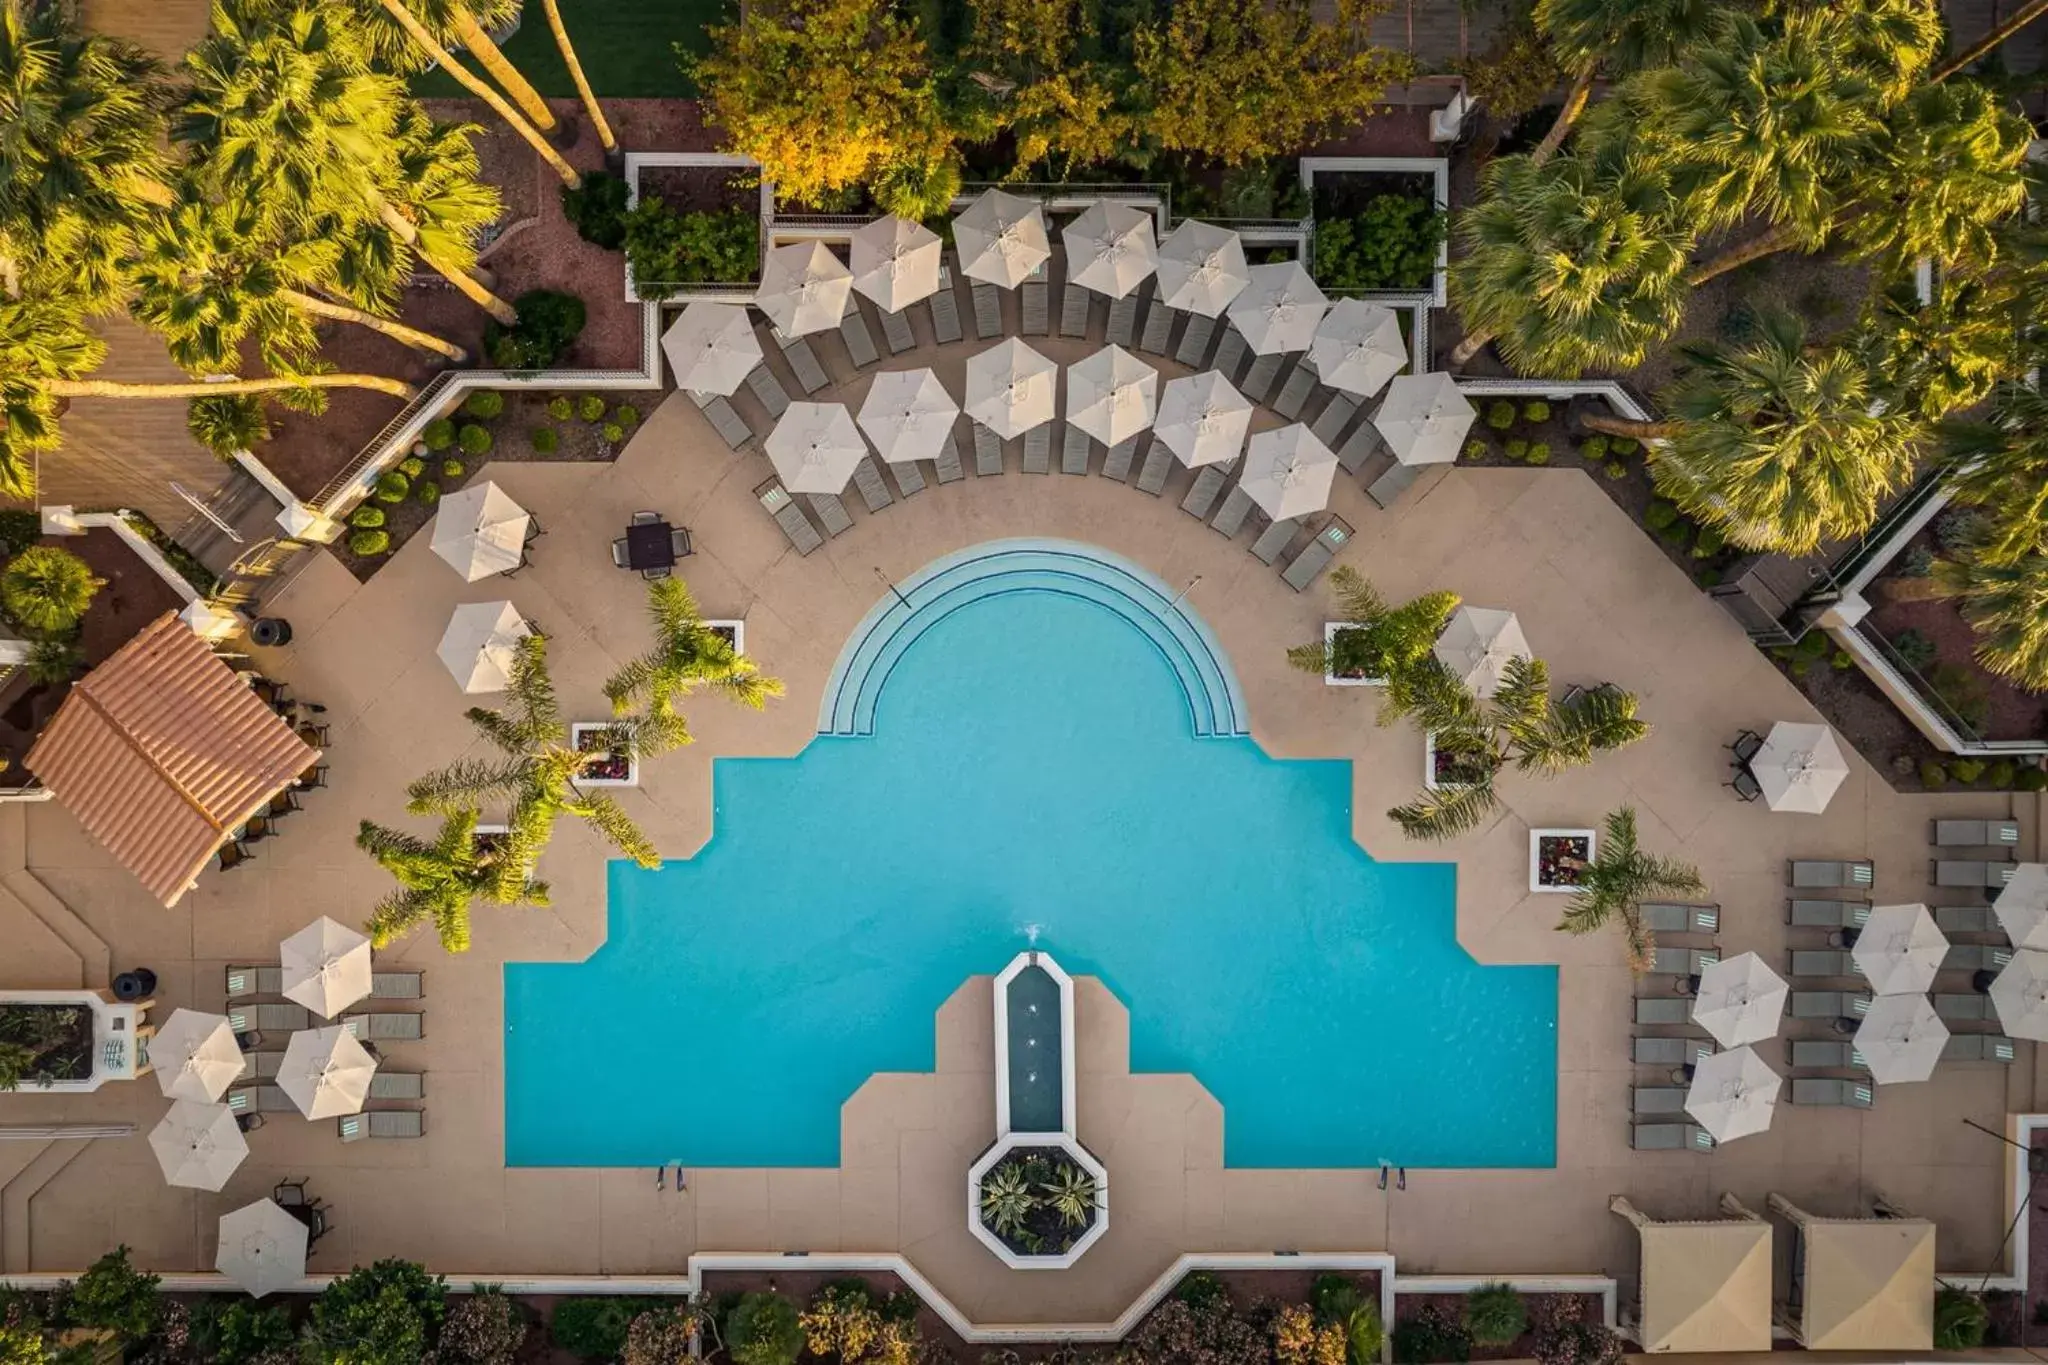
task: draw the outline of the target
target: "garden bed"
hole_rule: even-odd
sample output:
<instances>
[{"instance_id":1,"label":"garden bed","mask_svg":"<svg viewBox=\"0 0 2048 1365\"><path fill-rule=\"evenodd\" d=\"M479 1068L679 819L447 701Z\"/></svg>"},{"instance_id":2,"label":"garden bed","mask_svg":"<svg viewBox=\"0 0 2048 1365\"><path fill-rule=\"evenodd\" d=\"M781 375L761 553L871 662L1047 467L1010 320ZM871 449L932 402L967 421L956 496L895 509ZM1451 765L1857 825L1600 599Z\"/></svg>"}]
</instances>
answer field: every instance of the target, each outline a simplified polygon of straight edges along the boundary
<instances>
[{"instance_id":1,"label":"garden bed","mask_svg":"<svg viewBox=\"0 0 2048 1365\"><path fill-rule=\"evenodd\" d=\"M26 1090L41 1084L91 1079L95 1015L83 1005L30 1002L0 1003L0 1042L27 1047L32 1057L21 1069L20 1086Z\"/></svg>"},{"instance_id":2,"label":"garden bed","mask_svg":"<svg viewBox=\"0 0 2048 1365\"><path fill-rule=\"evenodd\" d=\"M1106 1216L1104 1192L1096 1175L1060 1145L1051 1142L1041 1146L1016 1145L981 1175L976 1191L979 1226L1021 1261L1036 1259L1057 1260L1083 1249L1092 1240L1089 1235Z\"/></svg>"},{"instance_id":3,"label":"garden bed","mask_svg":"<svg viewBox=\"0 0 2048 1365\"><path fill-rule=\"evenodd\" d=\"M1401 1293L1396 1296L1394 1330L1433 1317L1440 1323L1457 1325L1440 1337L1452 1350L1426 1356L1425 1361L1500 1360L1535 1359L1540 1326L1559 1315L1576 1312L1584 1322L1603 1322L1604 1301L1598 1293L1524 1293L1521 1297L1528 1323L1523 1333L1509 1344L1484 1345L1460 1336L1467 1295L1459 1293ZM1414 1340L1427 1343L1429 1335L1417 1335Z\"/></svg>"},{"instance_id":4,"label":"garden bed","mask_svg":"<svg viewBox=\"0 0 2048 1365\"><path fill-rule=\"evenodd\" d=\"M1344 170L1316 170L1310 195L1315 225L1315 243L1311 271L1318 284L1332 291L1381 290L1434 290L1437 259L1447 230L1447 216L1436 205L1436 176L1427 172Z\"/></svg>"},{"instance_id":5,"label":"garden bed","mask_svg":"<svg viewBox=\"0 0 2048 1365\"><path fill-rule=\"evenodd\" d=\"M638 758L629 750L605 742L615 725L609 721L571 723L572 744L578 752L593 755L584 764L577 779L579 785L591 787L632 787L638 784Z\"/></svg>"},{"instance_id":6,"label":"garden bed","mask_svg":"<svg viewBox=\"0 0 2048 1365\"><path fill-rule=\"evenodd\" d=\"M1580 870L1573 864L1590 864L1594 855L1596 832L1590 829L1532 829L1530 833L1530 891L1546 893L1570 893L1577 889Z\"/></svg>"}]
</instances>

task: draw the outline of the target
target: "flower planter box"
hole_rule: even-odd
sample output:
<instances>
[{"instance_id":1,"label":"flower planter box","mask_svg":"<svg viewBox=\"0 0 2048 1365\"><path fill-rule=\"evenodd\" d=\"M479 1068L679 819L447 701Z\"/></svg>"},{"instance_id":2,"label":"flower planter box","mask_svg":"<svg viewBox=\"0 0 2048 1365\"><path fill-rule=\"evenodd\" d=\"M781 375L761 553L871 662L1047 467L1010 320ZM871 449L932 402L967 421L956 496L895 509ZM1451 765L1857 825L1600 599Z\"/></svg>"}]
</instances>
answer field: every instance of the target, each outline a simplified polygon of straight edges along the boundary
<instances>
[{"instance_id":1,"label":"flower planter box","mask_svg":"<svg viewBox=\"0 0 2048 1365\"><path fill-rule=\"evenodd\" d=\"M719 620L707 620L703 623L709 630L724 637L732 647L736 654L745 655L744 620L721 619Z\"/></svg>"},{"instance_id":2,"label":"flower planter box","mask_svg":"<svg viewBox=\"0 0 2048 1365\"><path fill-rule=\"evenodd\" d=\"M1436 747L1434 731L1425 733L1424 785L1429 790L1455 790L1465 788L1475 784L1457 779L1454 756L1447 754L1440 754Z\"/></svg>"},{"instance_id":3,"label":"flower planter box","mask_svg":"<svg viewBox=\"0 0 2048 1365\"><path fill-rule=\"evenodd\" d=\"M1577 870L1567 865L1567 859L1590 864L1595 854L1596 831L1589 829L1531 829L1530 834L1529 882L1531 892L1569 894L1577 889Z\"/></svg>"},{"instance_id":4,"label":"flower planter box","mask_svg":"<svg viewBox=\"0 0 2048 1365\"><path fill-rule=\"evenodd\" d=\"M39 1055L21 1079L21 1092L89 1093L109 1081L134 1079L148 1073L147 1040L153 1032L145 1017L154 1000L119 1001L106 991L0 990L0 1039L28 1046Z\"/></svg>"},{"instance_id":5,"label":"flower planter box","mask_svg":"<svg viewBox=\"0 0 2048 1365\"><path fill-rule=\"evenodd\" d=\"M1385 679L1365 676L1362 672L1343 674L1334 672L1334 661L1325 674L1326 685L1340 687L1385 687ZM1325 648L1334 657L1338 635L1347 630L1357 629L1352 622L1325 622Z\"/></svg>"},{"instance_id":6,"label":"flower planter box","mask_svg":"<svg viewBox=\"0 0 2048 1365\"><path fill-rule=\"evenodd\" d=\"M611 728L611 722L575 722L571 727L572 742L577 751L591 753L593 757L578 780L579 785L593 787L635 787L638 783L637 755L609 749L603 745L602 735Z\"/></svg>"}]
</instances>

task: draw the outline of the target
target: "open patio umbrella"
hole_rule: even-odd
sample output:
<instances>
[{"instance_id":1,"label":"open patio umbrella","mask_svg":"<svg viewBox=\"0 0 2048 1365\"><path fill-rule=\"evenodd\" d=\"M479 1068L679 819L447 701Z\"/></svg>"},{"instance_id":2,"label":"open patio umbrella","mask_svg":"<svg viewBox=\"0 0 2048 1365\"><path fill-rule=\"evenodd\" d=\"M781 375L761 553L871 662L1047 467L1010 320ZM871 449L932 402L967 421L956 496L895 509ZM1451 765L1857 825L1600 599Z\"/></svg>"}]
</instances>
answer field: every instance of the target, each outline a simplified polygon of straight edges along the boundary
<instances>
[{"instance_id":1,"label":"open patio umbrella","mask_svg":"<svg viewBox=\"0 0 2048 1365\"><path fill-rule=\"evenodd\" d=\"M1854 1046L1877 1084L1890 1084L1926 1081L1932 1074L1951 1035L1924 994L1881 995L1871 1002L1854 1035Z\"/></svg>"},{"instance_id":2,"label":"open patio umbrella","mask_svg":"<svg viewBox=\"0 0 2048 1365\"><path fill-rule=\"evenodd\" d=\"M173 1104L164 1118L152 1129L148 1140L169 1185L218 1192L249 1153L247 1143L234 1114L225 1104L180 1100Z\"/></svg>"},{"instance_id":3,"label":"open patio umbrella","mask_svg":"<svg viewBox=\"0 0 2048 1365\"><path fill-rule=\"evenodd\" d=\"M937 458L962 409L930 368L886 372L876 376L864 400L856 421L883 460L893 463Z\"/></svg>"},{"instance_id":4,"label":"open patio umbrella","mask_svg":"<svg viewBox=\"0 0 2048 1365\"><path fill-rule=\"evenodd\" d=\"M1848 774L1848 766L1832 730L1821 724L1780 721L1774 724L1764 743L1748 764L1771 811L1821 814Z\"/></svg>"},{"instance_id":5,"label":"open patio umbrella","mask_svg":"<svg viewBox=\"0 0 2048 1365\"><path fill-rule=\"evenodd\" d=\"M372 959L370 939L355 930L324 916L280 943L283 984L282 994L326 1019L336 1017L341 1010L369 995L372 985Z\"/></svg>"},{"instance_id":6,"label":"open patio umbrella","mask_svg":"<svg viewBox=\"0 0 2048 1365\"><path fill-rule=\"evenodd\" d=\"M1348 298L1336 301L1319 324L1309 348L1309 357L1322 383L1365 398L1376 394L1411 360L1396 315L1386 307Z\"/></svg>"},{"instance_id":7,"label":"open patio umbrella","mask_svg":"<svg viewBox=\"0 0 2048 1365\"><path fill-rule=\"evenodd\" d=\"M1117 299L1125 296L1153 274L1159 262L1152 215L1126 204L1099 198L1062 229L1062 236L1067 255L1068 279L1085 288Z\"/></svg>"},{"instance_id":8,"label":"open patio umbrella","mask_svg":"<svg viewBox=\"0 0 2048 1365\"><path fill-rule=\"evenodd\" d=\"M2005 1033L2014 1038L2048 1040L2048 952L2036 949L2020 949L1999 973L1989 989L1989 996Z\"/></svg>"},{"instance_id":9,"label":"open patio umbrella","mask_svg":"<svg viewBox=\"0 0 2048 1365\"><path fill-rule=\"evenodd\" d=\"M1163 388L1154 421L1155 436L1166 444L1183 465L1197 467L1237 458L1244 446L1254 407L1219 371L1207 370L1168 381Z\"/></svg>"},{"instance_id":10,"label":"open patio umbrella","mask_svg":"<svg viewBox=\"0 0 2048 1365\"><path fill-rule=\"evenodd\" d=\"M764 355L745 306L707 301L691 302L660 339L679 389L728 396L737 390Z\"/></svg>"},{"instance_id":11,"label":"open patio umbrella","mask_svg":"<svg viewBox=\"0 0 2048 1365\"><path fill-rule=\"evenodd\" d=\"M278 1068L276 1083L309 1120L360 1112L378 1063L346 1027L336 1025L293 1032Z\"/></svg>"},{"instance_id":12,"label":"open patio umbrella","mask_svg":"<svg viewBox=\"0 0 2048 1365\"><path fill-rule=\"evenodd\" d=\"M968 415L1004 439L1011 439L1054 419L1057 365L1021 341L1011 337L966 361L965 408Z\"/></svg>"},{"instance_id":13,"label":"open patio umbrella","mask_svg":"<svg viewBox=\"0 0 2048 1365\"><path fill-rule=\"evenodd\" d=\"M171 1099L204 1102L217 1100L238 1077L245 1061L227 1017L178 1007L159 1028L149 1044L149 1056L163 1094Z\"/></svg>"},{"instance_id":14,"label":"open patio umbrella","mask_svg":"<svg viewBox=\"0 0 2048 1365\"><path fill-rule=\"evenodd\" d=\"M255 1299L292 1287L304 1277L308 1246L308 1228L272 1199L263 1199L220 1217L215 1269Z\"/></svg>"},{"instance_id":15,"label":"open patio umbrella","mask_svg":"<svg viewBox=\"0 0 2048 1365\"><path fill-rule=\"evenodd\" d=\"M1995 912L2015 948L2048 948L2048 863L2020 863L2013 870L2011 878L1995 897Z\"/></svg>"},{"instance_id":16,"label":"open patio umbrella","mask_svg":"<svg viewBox=\"0 0 2048 1365\"><path fill-rule=\"evenodd\" d=\"M1514 612L1461 605L1453 614L1433 647L1436 656L1477 699L1492 698L1503 681L1510 659L1531 657L1531 651Z\"/></svg>"},{"instance_id":17,"label":"open patio umbrella","mask_svg":"<svg viewBox=\"0 0 2048 1365\"><path fill-rule=\"evenodd\" d=\"M438 502L430 549L471 582L519 568L522 562L525 542L532 519L529 513L488 479L445 496Z\"/></svg>"},{"instance_id":18,"label":"open patio umbrella","mask_svg":"<svg viewBox=\"0 0 2048 1365\"><path fill-rule=\"evenodd\" d=\"M1228 305L1228 317L1255 354L1275 354L1308 350L1328 307L1328 300L1299 261L1249 267L1249 285Z\"/></svg>"},{"instance_id":19,"label":"open patio umbrella","mask_svg":"<svg viewBox=\"0 0 2048 1365\"><path fill-rule=\"evenodd\" d=\"M844 403L792 402L777 423L765 442L766 451L789 492L835 494L843 490L868 450L851 414Z\"/></svg>"},{"instance_id":20,"label":"open patio umbrella","mask_svg":"<svg viewBox=\"0 0 2048 1365\"><path fill-rule=\"evenodd\" d=\"M1413 466L1455 462L1477 413L1447 373L1396 375L1372 418L1372 423L1400 463Z\"/></svg>"},{"instance_id":21,"label":"open patio umbrella","mask_svg":"<svg viewBox=\"0 0 2048 1365\"><path fill-rule=\"evenodd\" d=\"M1788 984L1753 952L1746 952L1708 964L1702 972L1692 1011L1693 1020L1725 1047L1731 1048L1763 1041L1776 1035L1785 1012L1788 998Z\"/></svg>"},{"instance_id":22,"label":"open patio umbrella","mask_svg":"<svg viewBox=\"0 0 2048 1365\"><path fill-rule=\"evenodd\" d=\"M794 337L835 328L841 323L853 282L852 272L821 242L814 241L773 248L767 255L755 303L785 336Z\"/></svg>"},{"instance_id":23,"label":"open patio umbrella","mask_svg":"<svg viewBox=\"0 0 2048 1365\"><path fill-rule=\"evenodd\" d=\"M885 312L894 313L939 291L943 243L939 237L921 224L889 214L855 230L851 237L851 266L854 288L874 301Z\"/></svg>"},{"instance_id":24,"label":"open patio umbrella","mask_svg":"<svg viewBox=\"0 0 2048 1365\"><path fill-rule=\"evenodd\" d=\"M1302 423L1295 423L1282 428L1260 432L1250 437L1238 486L1276 522L1296 518L1326 507L1337 464L1336 455Z\"/></svg>"},{"instance_id":25,"label":"open patio umbrella","mask_svg":"<svg viewBox=\"0 0 2048 1365\"><path fill-rule=\"evenodd\" d=\"M1158 296L1166 306L1212 318L1219 316L1250 283L1250 269L1238 234L1189 218L1173 229L1158 246Z\"/></svg>"},{"instance_id":26,"label":"open patio umbrella","mask_svg":"<svg viewBox=\"0 0 2048 1365\"><path fill-rule=\"evenodd\" d=\"M1768 1129L1783 1080L1747 1045L1705 1057L1696 1065L1685 1108L1718 1143L1724 1143Z\"/></svg>"},{"instance_id":27,"label":"open patio umbrella","mask_svg":"<svg viewBox=\"0 0 2048 1365\"><path fill-rule=\"evenodd\" d=\"M519 641L533 632L509 601L458 604L436 652L466 694L503 691L508 685Z\"/></svg>"},{"instance_id":28,"label":"open patio umbrella","mask_svg":"<svg viewBox=\"0 0 2048 1365\"><path fill-rule=\"evenodd\" d=\"M955 246L965 275L1006 288L1015 288L1051 257L1051 250L1044 216L1039 203L989 188L954 219Z\"/></svg>"},{"instance_id":29,"label":"open patio umbrella","mask_svg":"<svg viewBox=\"0 0 2048 1365\"><path fill-rule=\"evenodd\" d=\"M1853 960L1878 995L1915 994L1929 991L1950 945L1923 904L1882 905L1871 910L1852 950Z\"/></svg>"},{"instance_id":30,"label":"open patio umbrella","mask_svg":"<svg viewBox=\"0 0 2048 1365\"><path fill-rule=\"evenodd\" d=\"M1142 433L1154 420L1158 391L1158 371L1117 345L1111 344L1067 368L1066 420L1109 447Z\"/></svg>"}]
</instances>

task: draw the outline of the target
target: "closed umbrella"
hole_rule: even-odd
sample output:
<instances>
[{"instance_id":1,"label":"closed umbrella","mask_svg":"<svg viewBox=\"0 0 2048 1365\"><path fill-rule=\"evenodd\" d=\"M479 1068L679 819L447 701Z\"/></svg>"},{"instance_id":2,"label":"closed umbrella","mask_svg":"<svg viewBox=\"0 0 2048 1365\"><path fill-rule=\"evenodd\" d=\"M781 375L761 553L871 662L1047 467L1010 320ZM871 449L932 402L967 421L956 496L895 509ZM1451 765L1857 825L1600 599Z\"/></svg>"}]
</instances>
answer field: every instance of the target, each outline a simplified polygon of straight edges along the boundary
<instances>
[{"instance_id":1,"label":"closed umbrella","mask_svg":"<svg viewBox=\"0 0 2048 1365\"><path fill-rule=\"evenodd\" d=\"M1413 466L1455 462L1477 413L1446 373L1395 376L1371 421L1400 463Z\"/></svg>"},{"instance_id":2,"label":"closed umbrella","mask_svg":"<svg viewBox=\"0 0 2048 1365\"><path fill-rule=\"evenodd\" d=\"M943 244L938 236L920 224L891 214L854 230L850 247L853 287L874 301L884 312L897 313L911 303L938 292Z\"/></svg>"},{"instance_id":3,"label":"closed umbrella","mask_svg":"<svg viewBox=\"0 0 2048 1365\"><path fill-rule=\"evenodd\" d=\"M466 694L504 691L509 684L519 642L533 631L508 601L460 604L455 608L436 653Z\"/></svg>"},{"instance_id":4,"label":"closed umbrella","mask_svg":"<svg viewBox=\"0 0 2048 1365\"><path fill-rule=\"evenodd\" d=\"M844 315L854 279L850 270L821 242L814 241L775 248L768 253L755 303L785 336L795 337L838 327Z\"/></svg>"},{"instance_id":5,"label":"closed umbrella","mask_svg":"<svg viewBox=\"0 0 2048 1365\"><path fill-rule=\"evenodd\" d=\"M1022 342L1011 337L966 361L965 409L969 417L1009 440L1054 419L1057 365Z\"/></svg>"},{"instance_id":6,"label":"closed umbrella","mask_svg":"<svg viewBox=\"0 0 2048 1365\"><path fill-rule=\"evenodd\" d=\"M1197 467L1237 458L1243 449L1254 407L1220 372L1210 370L1167 381L1162 391L1154 423L1156 438L1163 440L1184 466Z\"/></svg>"},{"instance_id":7,"label":"closed umbrella","mask_svg":"<svg viewBox=\"0 0 2048 1365\"><path fill-rule=\"evenodd\" d=\"M1309 358L1323 384L1363 397L1375 396L1410 360L1395 313L1385 307L1355 299L1342 299L1333 304L1319 325L1309 348Z\"/></svg>"},{"instance_id":8,"label":"closed umbrella","mask_svg":"<svg viewBox=\"0 0 2048 1365\"><path fill-rule=\"evenodd\" d=\"M172 1099L204 1102L217 1100L241 1073L245 1060L226 1016L179 1008L159 1028L149 1043L149 1057L163 1094Z\"/></svg>"},{"instance_id":9,"label":"closed umbrella","mask_svg":"<svg viewBox=\"0 0 2048 1365\"><path fill-rule=\"evenodd\" d=\"M925 368L877 374L862 404L857 423L883 459L893 463L937 458L953 428L961 410L931 369Z\"/></svg>"},{"instance_id":10,"label":"closed umbrella","mask_svg":"<svg viewBox=\"0 0 2048 1365\"><path fill-rule=\"evenodd\" d=\"M1532 652L1513 611L1462 606L1454 612L1434 647L1435 655L1474 696L1483 700L1493 696L1503 682L1510 659L1531 657Z\"/></svg>"},{"instance_id":11,"label":"closed umbrella","mask_svg":"<svg viewBox=\"0 0 2048 1365\"><path fill-rule=\"evenodd\" d=\"M965 274L1005 288L1015 288L1051 257L1051 251L1045 220L1038 202L991 189L984 192L954 219L955 246Z\"/></svg>"},{"instance_id":12,"label":"closed umbrella","mask_svg":"<svg viewBox=\"0 0 2048 1365\"><path fill-rule=\"evenodd\" d=\"M1229 304L1228 317L1256 355L1275 354L1308 350L1328 307L1328 299L1299 262L1290 262L1249 267L1249 285Z\"/></svg>"},{"instance_id":13,"label":"closed umbrella","mask_svg":"<svg viewBox=\"0 0 2048 1365\"><path fill-rule=\"evenodd\" d=\"M1882 1085L1925 1081L1931 1076L1951 1035L1925 995L1917 994L1882 995L1871 1002L1856 1031L1853 1044L1875 1081Z\"/></svg>"},{"instance_id":14,"label":"closed umbrella","mask_svg":"<svg viewBox=\"0 0 2048 1365\"><path fill-rule=\"evenodd\" d=\"M149 1142L169 1185L218 1192L249 1153L248 1145L233 1112L224 1104L179 1100L150 1132Z\"/></svg>"},{"instance_id":15,"label":"closed umbrella","mask_svg":"<svg viewBox=\"0 0 2048 1365\"><path fill-rule=\"evenodd\" d=\"M370 939L359 932L324 916L280 943L283 995L323 1017L332 1019L343 1009L369 995L372 985L372 959Z\"/></svg>"},{"instance_id":16,"label":"closed umbrella","mask_svg":"<svg viewBox=\"0 0 2048 1365\"><path fill-rule=\"evenodd\" d=\"M1708 964L1702 972L1692 1011L1693 1020L1728 1049L1758 1042L1775 1037L1785 1012L1788 998L1788 984L1752 951Z\"/></svg>"},{"instance_id":17,"label":"closed umbrella","mask_svg":"<svg viewBox=\"0 0 2048 1365\"><path fill-rule=\"evenodd\" d=\"M273 1200L264 1199L220 1217L215 1269L255 1299L290 1288L304 1279L308 1246L308 1228Z\"/></svg>"},{"instance_id":18,"label":"closed umbrella","mask_svg":"<svg viewBox=\"0 0 2048 1365\"><path fill-rule=\"evenodd\" d=\"M1278 429L1259 432L1250 438L1238 486L1276 522L1296 518L1326 507L1337 464L1336 456L1304 424L1297 423Z\"/></svg>"},{"instance_id":19,"label":"closed umbrella","mask_svg":"<svg viewBox=\"0 0 2048 1365\"><path fill-rule=\"evenodd\" d=\"M431 549L471 582L519 568L524 559L524 547L532 520L530 513L487 479L447 495L437 505Z\"/></svg>"},{"instance_id":20,"label":"closed umbrella","mask_svg":"<svg viewBox=\"0 0 2048 1365\"><path fill-rule=\"evenodd\" d=\"M766 452L787 489L792 492L836 495L843 490L868 450L849 411L844 403L792 402L765 441Z\"/></svg>"},{"instance_id":21,"label":"closed umbrella","mask_svg":"<svg viewBox=\"0 0 2048 1365\"><path fill-rule=\"evenodd\" d=\"M1989 996L2005 1033L2014 1038L2048 1040L2048 953L2037 949L2019 949L1990 985Z\"/></svg>"},{"instance_id":22,"label":"closed umbrella","mask_svg":"<svg viewBox=\"0 0 2048 1365\"><path fill-rule=\"evenodd\" d=\"M1154 420L1158 390L1158 371L1121 347L1111 344L1067 368L1066 420L1111 447L1144 431Z\"/></svg>"},{"instance_id":23,"label":"closed umbrella","mask_svg":"<svg viewBox=\"0 0 2048 1365\"><path fill-rule=\"evenodd\" d=\"M698 300L690 304L662 336L661 344L680 389L727 396L735 392L762 358L762 349L745 306Z\"/></svg>"},{"instance_id":24,"label":"closed umbrella","mask_svg":"<svg viewBox=\"0 0 2048 1365\"><path fill-rule=\"evenodd\" d=\"M1765 1131L1769 1127L1783 1080L1749 1046L1741 1046L1705 1057L1696 1065L1685 1108L1719 1144Z\"/></svg>"},{"instance_id":25,"label":"closed umbrella","mask_svg":"<svg viewBox=\"0 0 2048 1365\"><path fill-rule=\"evenodd\" d=\"M1819 723L1777 722L1749 764L1771 811L1821 814L1848 774L1848 764L1830 728Z\"/></svg>"},{"instance_id":26,"label":"closed umbrella","mask_svg":"<svg viewBox=\"0 0 2048 1365\"><path fill-rule=\"evenodd\" d=\"M1115 298L1124 297L1155 272L1158 262L1153 216L1128 205L1099 198L1063 229L1062 236L1067 255L1068 279L1084 288Z\"/></svg>"},{"instance_id":27,"label":"closed umbrella","mask_svg":"<svg viewBox=\"0 0 2048 1365\"><path fill-rule=\"evenodd\" d=\"M1250 283L1250 269L1238 234L1190 218L1172 230L1158 246L1158 297L1169 307L1211 318L1219 316Z\"/></svg>"},{"instance_id":28,"label":"closed umbrella","mask_svg":"<svg viewBox=\"0 0 2048 1365\"><path fill-rule=\"evenodd\" d=\"M1923 904L1903 904L1874 907L1861 928L1851 956L1877 995L1918 994L1930 989L1948 951L1948 942Z\"/></svg>"},{"instance_id":29,"label":"closed umbrella","mask_svg":"<svg viewBox=\"0 0 2048 1365\"><path fill-rule=\"evenodd\" d=\"M377 1062L347 1028L337 1025L293 1032L279 1065L276 1082L308 1120L358 1113L362 1108Z\"/></svg>"},{"instance_id":30,"label":"closed umbrella","mask_svg":"<svg viewBox=\"0 0 2048 1365\"><path fill-rule=\"evenodd\" d=\"M2016 948L2048 948L2048 863L2020 863L1996 897L1995 910L2000 923Z\"/></svg>"}]
</instances>

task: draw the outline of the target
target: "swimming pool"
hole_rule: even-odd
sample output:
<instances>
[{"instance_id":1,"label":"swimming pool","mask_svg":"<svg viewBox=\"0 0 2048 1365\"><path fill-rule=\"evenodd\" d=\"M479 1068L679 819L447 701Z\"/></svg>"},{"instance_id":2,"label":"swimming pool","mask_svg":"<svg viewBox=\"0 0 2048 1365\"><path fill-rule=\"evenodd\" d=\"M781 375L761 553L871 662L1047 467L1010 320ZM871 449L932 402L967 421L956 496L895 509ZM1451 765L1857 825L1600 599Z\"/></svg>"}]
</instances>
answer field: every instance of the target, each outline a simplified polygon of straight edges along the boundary
<instances>
[{"instance_id":1,"label":"swimming pool","mask_svg":"<svg viewBox=\"0 0 2048 1365\"><path fill-rule=\"evenodd\" d=\"M609 869L609 940L587 962L505 966L508 1165L836 1165L840 1106L872 1072L932 1069L934 1011L969 975L999 971L1033 934L1071 972L1099 976L1129 1008L1133 1070L1194 1073L1225 1107L1225 1163L1247 1167L1554 1165L1557 981L1553 967L1480 967L1455 943L1452 864L1375 862L1350 838L1350 763L1272 760L1246 736L1242 695L1214 638L1156 577L1105 552L1055 541L990 543L939 562L883 599L846 648L823 703L820 737L795 759L717 761L713 839L695 856L650 873L618 860Z\"/></svg>"}]
</instances>

